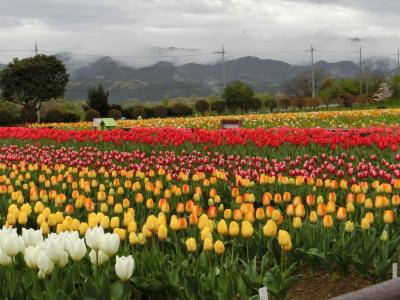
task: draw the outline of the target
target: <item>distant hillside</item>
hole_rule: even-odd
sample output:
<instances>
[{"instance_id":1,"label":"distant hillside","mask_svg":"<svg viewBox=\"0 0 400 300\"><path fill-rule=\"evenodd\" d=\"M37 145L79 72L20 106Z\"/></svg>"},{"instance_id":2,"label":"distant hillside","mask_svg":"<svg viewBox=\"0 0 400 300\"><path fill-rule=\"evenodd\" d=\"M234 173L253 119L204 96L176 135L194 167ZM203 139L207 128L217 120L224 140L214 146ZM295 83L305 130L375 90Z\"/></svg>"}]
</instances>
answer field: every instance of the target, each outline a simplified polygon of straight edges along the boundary
<instances>
[{"instance_id":1,"label":"distant hillside","mask_svg":"<svg viewBox=\"0 0 400 300\"><path fill-rule=\"evenodd\" d=\"M190 63L178 66L168 62L159 62L150 66L136 69L110 57L92 58L79 58L67 53L61 53L56 56L65 63L70 74L70 81L65 95L67 99L73 100L86 98L88 88L100 83L106 88L110 90L110 100L114 103L120 103L130 99L157 101L161 100L164 96L177 97L205 96L222 92L222 63L212 64L202 64ZM262 92L267 90L280 91L286 82L296 76L310 70L310 66L296 66L280 61L247 56L228 61L225 65L227 82L235 80L240 80L246 82L257 92ZM324 61L318 61L315 65L315 69L320 69L322 73L335 78L340 78L357 76L359 68L357 64L349 61L343 61L332 63ZM1 69L5 65L0 65Z\"/></svg>"}]
</instances>

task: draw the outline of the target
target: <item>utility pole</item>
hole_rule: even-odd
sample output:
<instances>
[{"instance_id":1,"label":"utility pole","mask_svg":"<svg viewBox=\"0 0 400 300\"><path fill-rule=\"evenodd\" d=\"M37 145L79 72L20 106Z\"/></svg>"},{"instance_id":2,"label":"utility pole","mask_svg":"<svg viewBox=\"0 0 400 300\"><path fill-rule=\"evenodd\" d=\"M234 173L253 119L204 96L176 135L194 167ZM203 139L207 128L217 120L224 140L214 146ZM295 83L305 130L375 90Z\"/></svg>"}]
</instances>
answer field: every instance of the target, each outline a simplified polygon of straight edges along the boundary
<instances>
[{"instance_id":1,"label":"utility pole","mask_svg":"<svg viewBox=\"0 0 400 300\"><path fill-rule=\"evenodd\" d=\"M217 54L221 54L222 56L222 79L223 87L225 90L226 85L226 81L225 66L225 55L226 51L225 53L223 42L222 44L221 51L217 51L213 53Z\"/></svg>"},{"instance_id":2,"label":"utility pole","mask_svg":"<svg viewBox=\"0 0 400 300\"><path fill-rule=\"evenodd\" d=\"M314 62L314 55L315 47L314 49L312 43L311 46L311 50L310 48L311 54L311 68L312 84L312 97L314 100L315 96L315 79Z\"/></svg>"},{"instance_id":3,"label":"utility pole","mask_svg":"<svg viewBox=\"0 0 400 300\"><path fill-rule=\"evenodd\" d=\"M397 69L399 72L400 68L400 49L398 49L397 54Z\"/></svg>"},{"instance_id":4,"label":"utility pole","mask_svg":"<svg viewBox=\"0 0 400 300\"><path fill-rule=\"evenodd\" d=\"M36 107L37 113L37 121L39 124L41 119L40 112L40 102L39 103L38 102ZM35 44L34 51L36 57L38 54L38 46L37 41L35 41Z\"/></svg>"},{"instance_id":5,"label":"utility pole","mask_svg":"<svg viewBox=\"0 0 400 300\"><path fill-rule=\"evenodd\" d=\"M360 45L359 56L359 73L360 89L360 95L364 94L363 93L362 84L362 48Z\"/></svg>"}]
</instances>

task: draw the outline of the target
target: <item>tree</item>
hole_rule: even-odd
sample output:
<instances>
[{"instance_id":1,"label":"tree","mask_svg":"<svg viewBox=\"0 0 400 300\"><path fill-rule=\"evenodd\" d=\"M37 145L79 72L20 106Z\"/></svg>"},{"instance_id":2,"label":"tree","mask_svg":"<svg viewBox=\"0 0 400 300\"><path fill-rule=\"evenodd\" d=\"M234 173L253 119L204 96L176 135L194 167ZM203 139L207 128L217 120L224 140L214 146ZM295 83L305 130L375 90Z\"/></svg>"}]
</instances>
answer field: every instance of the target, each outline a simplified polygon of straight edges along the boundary
<instances>
[{"instance_id":1,"label":"tree","mask_svg":"<svg viewBox=\"0 0 400 300\"><path fill-rule=\"evenodd\" d=\"M349 94L355 96L359 94L359 83L356 79L350 78L344 79L340 79L326 78L322 83L319 92L319 96L327 107L338 99L339 99L341 95L345 94Z\"/></svg>"},{"instance_id":2,"label":"tree","mask_svg":"<svg viewBox=\"0 0 400 300\"><path fill-rule=\"evenodd\" d=\"M305 99L303 98L296 98L294 101L295 106L300 110L305 106Z\"/></svg>"},{"instance_id":3,"label":"tree","mask_svg":"<svg viewBox=\"0 0 400 300\"><path fill-rule=\"evenodd\" d=\"M159 118L163 118L167 116L168 115L168 111L167 107L166 107L163 105L158 105L154 107L154 112L155 116Z\"/></svg>"},{"instance_id":4,"label":"tree","mask_svg":"<svg viewBox=\"0 0 400 300\"><path fill-rule=\"evenodd\" d=\"M265 102L265 106L269 108L270 112L272 113L275 108L277 108L278 104L275 98L270 98L269 100Z\"/></svg>"},{"instance_id":5,"label":"tree","mask_svg":"<svg viewBox=\"0 0 400 300\"><path fill-rule=\"evenodd\" d=\"M144 117L146 116L146 112L144 108L145 107L136 106L138 107L133 108L131 111L131 115L133 119L145 118Z\"/></svg>"},{"instance_id":6,"label":"tree","mask_svg":"<svg viewBox=\"0 0 400 300\"><path fill-rule=\"evenodd\" d=\"M122 112L119 110L115 108L109 110L107 115L109 118L113 118L113 119L117 120L121 119L122 115Z\"/></svg>"},{"instance_id":7,"label":"tree","mask_svg":"<svg viewBox=\"0 0 400 300\"><path fill-rule=\"evenodd\" d=\"M106 116L108 111L110 108L108 103L109 91L105 90L100 84L96 87L89 88L87 92L88 96L87 105L92 109L97 110L100 114L102 116Z\"/></svg>"},{"instance_id":8,"label":"tree","mask_svg":"<svg viewBox=\"0 0 400 300\"><path fill-rule=\"evenodd\" d=\"M249 105L254 97L254 92L249 86L244 83L240 81L234 81L225 87L222 97L226 102L227 106L234 111L238 108L244 110L248 109Z\"/></svg>"},{"instance_id":9,"label":"tree","mask_svg":"<svg viewBox=\"0 0 400 300\"><path fill-rule=\"evenodd\" d=\"M196 110L197 111L203 115L209 109L209 105L208 101L204 99L201 99L196 101L194 106Z\"/></svg>"},{"instance_id":10,"label":"tree","mask_svg":"<svg viewBox=\"0 0 400 300\"><path fill-rule=\"evenodd\" d=\"M392 97L393 93L393 92L390 88L389 84L388 84L385 82L381 84L378 90L373 96L374 101L378 102L382 102L391 97Z\"/></svg>"},{"instance_id":11,"label":"tree","mask_svg":"<svg viewBox=\"0 0 400 300\"><path fill-rule=\"evenodd\" d=\"M288 97L284 97L278 100L280 101L278 102L279 106L284 108L286 111L292 104L292 102L290 98Z\"/></svg>"},{"instance_id":12,"label":"tree","mask_svg":"<svg viewBox=\"0 0 400 300\"><path fill-rule=\"evenodd\" d=\"M192 113L192 109L187 105L183 103L177 102L171 106L171 110L173 114L173 115L178 116L184 116L191 115Z\"/></svg>"},{"instance_id":13,"label":"tree","mask_svg":"<svg viewBox=\"0 0 400 300\"><path fill-rule=\"evenodd\" d=\"M300 74L296 76L290 80L286 83L285 88L287 94L294 96L297 98L312 97L312 85L311 72L307 71ZM315 88L317 91L319 90L324 78L326 78L326 73L321 69L316 69L314 75L315 73Z\"/></svg>"},{"instance_id":14,"label":"tree","mask_svg":"<svg viewBox=\"0 0 400 300\"><path fill-rule=\"evenodd\" d=\"M355 96L349 93L343 93L338 96L338 103L343 107L352 107L355 101Z\"/></svg>"},{"instance_id":15,"label":"tree","mask_svg":"<svg viewBox=\"0 0 400 300\"><path fill-rule=\"evenodd\" d=\"M2 92L2 98L7 101L13 102L22 105L25 113L25 118L27 122L32 122L36 113L40 110L41 103L59 97L63 97L69 77L64 64L54 56L41 55L36 56L19 60L16 57L0 74L0 88Z\"/></svg>"},{"instance_id":16,"label":"tree","mask_svg":"<svg viewBox=\"0 0 400 300\"><path fill-rule=\"evenodd\" d=\"M226 107L226 102L223 100L217 100L213 102L212 101L210 108L210 109L218 114L222 114L225 111Z\"/></svg>"},{"instance_id":17,"label":"tree","mask_svg":"<svg viewBox=\"0 0 400 300\"><path fill-rule=\"evenodd\" d=\"M393 96L396 97L400 97L400 74L397 74L392 77L391 76L390 83L390 87L393 91Z\"/></svg>"},{"instance_id":18,"label":"tree","mask_svg":"<svg viewBox=\"0 0 400 300\"><path fill-rule=\"evenodd\" d=\"M90 109L86 111L85 116L85 120L87 121L91 121L95 118L100 118L101 116L99 112L97 110L93 109Z\"/></svg>"},{"instance_id":19,"label":"tree","mask_svg":"<svg viewBox=\"0 0 400 300\"><path fill-rule=\"evenodd\" d=\"M257 111L262 107L263 103L260 98L256 97L253 97L251 101L251 107L255 112L259 112Z\"/></svg>"}]
</instances>

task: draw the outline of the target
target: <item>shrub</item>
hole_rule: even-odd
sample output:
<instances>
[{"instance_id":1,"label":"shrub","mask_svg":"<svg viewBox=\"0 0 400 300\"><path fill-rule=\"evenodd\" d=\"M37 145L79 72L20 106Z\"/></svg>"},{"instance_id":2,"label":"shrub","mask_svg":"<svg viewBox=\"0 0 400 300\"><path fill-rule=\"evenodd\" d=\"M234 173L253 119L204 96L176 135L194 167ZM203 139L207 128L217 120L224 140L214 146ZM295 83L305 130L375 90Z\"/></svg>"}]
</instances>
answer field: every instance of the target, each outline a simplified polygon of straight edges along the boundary
<instances>
[{"instance_id":1,"label":"shrub","mask_svg":"<svg viewBox=\"0 0 400 300\"><path fill-rule=\"evenodd\" d=\"M208 101L204 99L201 99L196 101L194 106L195 106L196 111L197 111L203 115L209 109L209 105Z\"/></svg>"},{"instance_id":2,"label":"shrub","mask_svg":"<svg viewBox=\"0 0 400 300\"><path fill-rule=\"evenodd\" d=\"M168 114L168 112L167 107L166 107L162 105L158 105L153 108L154 112L154 115L159 118L163 118L167 116Z\"/></svg>"},{"instance_id":3,"label":"shrub","mask_svg":"<svg viewBox=\"0 0 400 300\"><path fill-rule=\"evenodd\" d=\"M12 111L6 107L0 106L0 125L9 125L17 123L20 119Z\"/></svg>"},{"instance_id":4,"label":"shrub","mask_svg":"<svg viewBox=\"0 0 400 300\"><path fill-rule=\"evenodd\" d=\"M155 112L153 107L144 107L145 113L145 117L148 118L153 118L155 116Z\"/></svg>"},{"instance_id":5,"label":"shrub","mask_svg":"<svg viewBox=\"0 0 400 300\"><path fill-rule=\"evenodd\" d=\"M146 112L144 108L142 107L136 107L131 110L131 117L134 119L138 119L139 117L144 118L146 116Z\"/></svg>"},{"instance_id":6,"label":"shrub","mask_svg":"<svg viewBox=\"0 0 400 300\"><path fill-rule=\"evenodd\" d=\"M121 119L122 115L121 111L117 109L114 108L109 110L107 116L110 118L112 118L116 120Z\"/></svg>"},{"instance_id":7,"label":"shrub","mask_svg":"<svg viewBox=\"0 0 400 300\"><path fill-rule=\"evenodd\" d=\"M226 102L222 100L217 100L213 102L212 102L210 107L212 111L216 112L217 114L221 114L225 111L226 107Z\"/></svg>"},{"instance_id":8,"label":"shrub","mask_svg":"<svg viewBox=\"0 0 400 300\"><path fill-rule=\"evenodd\" d=\"M52 123L59 123L64 122L64 116L63 112L57 109L50 109L43 118L44 123L45 122Z\"/></svg>"},{"instance_id":9,"label":"shrub","mask_svg":"<svg viewBox=\"0 0 400 300\"><path fill-rule=\"evenodd\" d=\"M171 111L174 116L187 116L192 114L192 109L187 105L183 103L178 103L180 102L173 104L171 107Z\"/></svg>"},{"instance_id":10,"label":"shrub","mask_svg":"<svg viewBox=\"0 0 400 300\"><path fill-rule=\"evenodd\" d=\"M66 122L79 122L81 119L80 115L72 112L65 112L63 117L63 121Z\"/></svg>"},{"instance_id":11,"label":"shrub","mask_svg":"<svg viewBox=\"0 0 400 300\"><path fill-rule=\"evenodd\" d=\"M101 116L99 112L97 110L93 109L90 109L86 111L85 118L86 121L93 121L94 118L100 118Z\"/></svg>"}]
</instances>

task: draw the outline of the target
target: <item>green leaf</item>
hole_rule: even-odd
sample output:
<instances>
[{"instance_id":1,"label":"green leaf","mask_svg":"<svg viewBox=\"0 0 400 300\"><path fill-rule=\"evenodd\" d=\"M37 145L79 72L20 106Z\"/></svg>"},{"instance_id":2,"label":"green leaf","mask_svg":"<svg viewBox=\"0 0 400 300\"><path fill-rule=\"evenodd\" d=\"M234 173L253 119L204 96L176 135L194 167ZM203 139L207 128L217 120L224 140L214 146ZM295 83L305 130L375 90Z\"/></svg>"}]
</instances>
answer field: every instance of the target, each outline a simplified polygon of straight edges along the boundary
<instances>
[{"instance_id":1,"label":"green leaf","mask_svg":"<svg viewBox=\"0 0 400 300\"><path fill-rule=\"evenodd\" d=\"M241 300L246 300L248 298L247 293L247 288L245 283L241 276L238 276L237 282L238 290L240 297Z\"/></svg>"},{"instance_id":2,"label":"green leaf","mask_svg":"<svg viewBox=\"0 0 400 300\"><path fill-rule=\"evenodd\" d=\"M116 281L118 282L114 282L111 286L111 299L115 300L122 299L123 299L124 293L124 286L122 282L120 281Z\"/></svg>"}]
</instances>

